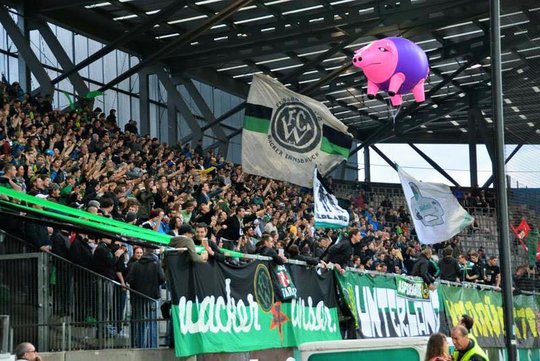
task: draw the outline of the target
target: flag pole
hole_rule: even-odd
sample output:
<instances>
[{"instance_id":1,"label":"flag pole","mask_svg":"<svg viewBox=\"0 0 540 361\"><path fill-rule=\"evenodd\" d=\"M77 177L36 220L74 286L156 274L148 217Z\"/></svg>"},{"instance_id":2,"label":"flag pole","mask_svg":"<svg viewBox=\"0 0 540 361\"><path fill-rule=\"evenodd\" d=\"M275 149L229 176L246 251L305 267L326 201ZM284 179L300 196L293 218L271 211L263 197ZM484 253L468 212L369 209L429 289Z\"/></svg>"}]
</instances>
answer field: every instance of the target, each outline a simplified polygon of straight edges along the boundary
<instances>
[{"instance_id":1,"label":"flag pole","mask_svg":"<svg viewBox=\"0 0 540 361\"><path fill-rule=\"evenodd\" d=\"M505 346L508 351L509 361L516 361L516 353L515 344L513 340L513 311L511 260L510 254L509 223L507 198L506 187L505 164L504 149L505 144L504 139L504 124L502 94L503 92L502 83L501 47L500 14L501 16L500 0L490 0L491 48L491 54L493 114L495 126L495 161L493 165L493 173L495 177L495 188L499 233L499 247L501 267L502 285L502 295L505 332Z\"/></svg>"}]
</instances>

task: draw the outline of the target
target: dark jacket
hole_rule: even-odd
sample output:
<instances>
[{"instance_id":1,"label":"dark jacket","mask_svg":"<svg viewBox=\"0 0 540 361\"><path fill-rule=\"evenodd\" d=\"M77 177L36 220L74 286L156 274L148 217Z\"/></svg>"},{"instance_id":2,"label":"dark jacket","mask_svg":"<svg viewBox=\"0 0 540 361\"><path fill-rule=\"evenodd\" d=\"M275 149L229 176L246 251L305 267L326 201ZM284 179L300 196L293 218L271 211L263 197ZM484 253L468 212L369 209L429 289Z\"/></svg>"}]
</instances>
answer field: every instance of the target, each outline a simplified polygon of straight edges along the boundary
<instances>
[{"instance_id":1,"label":"dark jacket","mask_svg":"<svg viewBox=\"0 0 540 361\"><path fill-rule=\"evenodd\" d=\"M134 263L131 268L126 280L130 287L130 288L154 299L160 299L160 287L165 281L165 276L159 262L155 256L151 254L144 254L139 261Z\"/></svg>"},{"instance_id":2,"label":"dark jacket","mask_svg":"<svg viewBox=\"0 0 540 361\"><path fill-rule=\"evenodd\" d=\"M256 214L248 215L243 218L241 223L236 214L227 219L224 223L228 228L224 229L223 228L222 237L228 240L237 241L240 237L240 232L242 227L251 222L257 218Z\"/></svg>"},{"instance_id":3,"label":"dark jacket","mask_svg":"<svg viewBox=\"0 0 540 361\"><path fill-rule=\"evenodd\" d=\"M343 239L338 243L333 245L329 248L327 253L323 259L326 263L330 263L338 264L342 267L347 267L352 255L352 242L348 239Z\"/></svg>"},{"instance_id":4,"label":"dark jacket","mask_svg":"<svg viewBox=\"0 0 540 361\"><path fill-rule=\"evenodd\" d=\"M88 243L79 236L77 236L71 245L69 249L69 260L76 264L86 268L91 269L93 265L92 249Z\"/></svg>"},{"instance_id":5,"label":"dark jacket","mask_svg":"<svg viewBox=\"0 0 540 361\"><path fill-rule=\"evenodd\" d=\"M38 248L45 246L51 246L52 244L48 233L47 226L31 222L25 222L25 232L27 240L29 241Z\"/></svg>"},{"instance_id":6,"label":"dark jacket","mask_svg":"<svg viewBox=\"0 0 540 361\"><path fill-rule=\"evenodd\" d=\"M93 256L93 267L95 272L112 280L116 280L115 266L117 259L111 249L108 245L104 243L100 243L95 250Z\"/></svg>"},{"instance_id":7,"label":"dark jacket","mask_svg":"<svg viewBox=\"0 0 540 361\"><path fill-rule=\"evenodd\" d=\"M56 229L55 229L51 237L52 248L52 252L63 258L69 258L69 249L71 245L70 239L69 237L69 233Z\"/></svg>"},{"instance_id":8,"label":"dark jacket","mask_svg":"<svg viewBox=\"0 0 540 361\"><path fill-rule=\"evenodd\" d=\"M456 282L459 282L460 272L459 264L455 258L451 256L447 256L439 260L438 264L440 271L440 276L441 280Z\"/></svg>"},{"instance_id":9,"label":"dark jacket","mask_svg":"<svg viewBox=\"0 0 540 361\"><path fill-rule=\"evenodd\" d=\"M433 276L429 273L429 268L430 262L428 258L423 254L421 254L419 258L416 262L413 267L413 270L411 274L413 276L417 276L422 278L424 282L428 285L432 284L435 280Z\"/></svg>"},{"instance_id":10,"label":"dark jacket","mask_svg":"<svg viewBox=\"0 0 540 361\"><path fill-rule=\"evenodd\" d=\"M256 253L261 255L264 256L271 257L274 263L281 265L285 263L284 262L283 260L273 248L265 247L267 246L262 245L262 246L256 249Z\"/></svg>"},{"instance_id":11,"label":"dark jacket","mask_svg":"<svg viewBox=\"0 0 540 361\"><path fill-rule=\"evenodd\" d=\"M190 258L193 262L200 263L204 263L205 261L197 252L193 239L183 235L182 235L171 238L170 242L168 246L172 248L187 248L187 252L189 253ZM167 271L168 263L166 255L162 260L162 266L165 272L168 274ZM166 252L177 252L172 250ZM184 251L179 251L180 252Z\"/></svg>"}]
</instances>

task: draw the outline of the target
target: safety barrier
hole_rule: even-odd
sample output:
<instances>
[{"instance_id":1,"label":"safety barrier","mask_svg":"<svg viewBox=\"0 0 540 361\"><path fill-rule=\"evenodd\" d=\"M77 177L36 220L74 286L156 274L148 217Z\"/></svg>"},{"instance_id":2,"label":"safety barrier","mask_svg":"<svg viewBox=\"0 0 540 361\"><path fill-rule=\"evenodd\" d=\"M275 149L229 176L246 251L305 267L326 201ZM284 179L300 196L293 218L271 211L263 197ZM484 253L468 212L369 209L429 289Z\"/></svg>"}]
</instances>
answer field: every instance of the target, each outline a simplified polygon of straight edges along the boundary
<instances>
[{"instance_id":1,"label":"safety barrier","mask_svg":"<svg viewBox=\"0 0 540 361\"><path fill-rule=\"evenodd\" d=\"M11 347L19 342L30 341L43 351L60 351L117 348L155 348L160 344L167 344L167 340L160 340L159 336L167 333L167 322L160 317L160 302L135 291L124 288L118 283L51 253L19 253L33 248L15 237L4 234L3 246L0 255L0 315L9 315L10 319Z\"/></svg>"}]
</instances>

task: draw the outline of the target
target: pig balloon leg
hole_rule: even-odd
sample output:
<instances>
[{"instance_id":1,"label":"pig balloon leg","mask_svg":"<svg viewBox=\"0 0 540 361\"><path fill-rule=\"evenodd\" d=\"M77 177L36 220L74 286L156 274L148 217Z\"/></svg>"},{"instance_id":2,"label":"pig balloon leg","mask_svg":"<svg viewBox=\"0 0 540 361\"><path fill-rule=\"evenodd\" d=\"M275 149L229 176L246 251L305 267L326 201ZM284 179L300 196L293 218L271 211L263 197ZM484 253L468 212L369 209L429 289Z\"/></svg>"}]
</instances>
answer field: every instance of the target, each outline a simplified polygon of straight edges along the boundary
<instances>
[{"instance_id":1,"label":"pig balloon leg","mask_svg":"<svg viewBox=\"0 0 540 361\"><path fill-rule=\"evenodd\" d=\"M388 94L392 97L396 95L397 94L399 89L405 80L405 75L402 73L396 73L391 77L389 86L388 90Z\"/></svg>"},{"instance_id":2,"label":"pig balloon leg","mask_svg":"<svg viewBox=\"0 0 540 361\"><path fill-rule=\"evenodd\" d=\"M402 96L398 94L395 95L390 97L391 102L393 106L398 106L402 104Z\"/></svg>"},{"instance_id":3,"label":"pig balloon leg","mask_svg":"<svg viewBox=\"0 0 540 361\"><path fill-rule=\"evenodd\" d=\"M367 94L368 98L371 99L375 98L377 91L378 93L379 87L379 86L373 82L369 80L368 79Z\"/></svg>"},{"instance_id":4,"label":"pig balloon leg","mask_svg":"<svg viewBox=\"0 0 540 361\"><path fill-rule=\"evenodd\" d=\"M416 102L421 102L425 101L425 97L424 84L425 80L423 79L421 79L414 87L412 90L412 92L414 96Z\"/></svg>"}]
</instances>

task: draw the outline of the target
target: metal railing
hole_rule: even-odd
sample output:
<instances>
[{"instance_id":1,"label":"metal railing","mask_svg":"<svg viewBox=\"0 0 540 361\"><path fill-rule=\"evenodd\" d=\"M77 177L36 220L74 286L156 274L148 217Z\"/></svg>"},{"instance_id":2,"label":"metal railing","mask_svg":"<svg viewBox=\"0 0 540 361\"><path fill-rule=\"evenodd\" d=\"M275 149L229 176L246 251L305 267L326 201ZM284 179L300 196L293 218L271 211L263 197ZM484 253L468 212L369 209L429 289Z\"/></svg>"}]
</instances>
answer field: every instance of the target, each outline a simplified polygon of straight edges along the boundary
<instances>
[{"instance_id":1,"label":"metal railing","mask_svg":"<svg viewBox=\"0 0 540 361\"><path fill-rule=\"evenodd\" d=\"M118 283L51 253L19 253L33 248L14 236L4 234L3 248L0 254L0 315L9 315L11 332L12 346L24 341L33 342L40 351L60 351L113 348L154 348L160 346L160 336L167 334L167 320L161 319L160 302L138 292L123 287ZM6 254L9 249L11 254Z\"/></svg>"}]
</instances>

